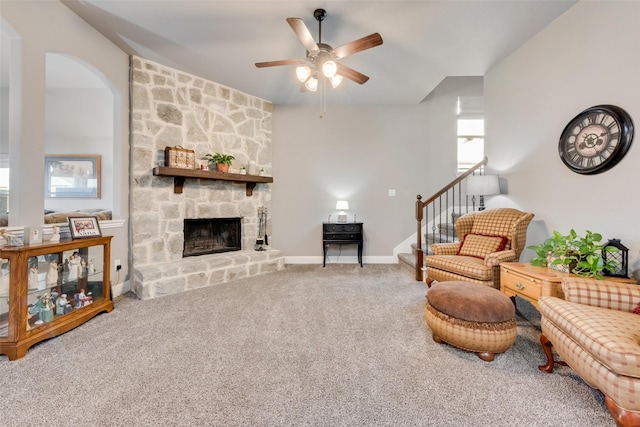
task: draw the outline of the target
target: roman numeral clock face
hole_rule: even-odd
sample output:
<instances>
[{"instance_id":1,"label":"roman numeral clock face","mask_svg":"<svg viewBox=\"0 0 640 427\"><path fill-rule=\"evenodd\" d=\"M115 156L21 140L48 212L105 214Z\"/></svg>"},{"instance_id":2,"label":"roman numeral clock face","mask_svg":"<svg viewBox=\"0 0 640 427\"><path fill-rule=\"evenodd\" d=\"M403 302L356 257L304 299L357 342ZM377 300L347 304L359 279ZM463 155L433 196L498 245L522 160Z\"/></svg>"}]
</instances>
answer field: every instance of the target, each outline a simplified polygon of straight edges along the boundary
<instances>
[{"instance_id":1,"label":"roman numeral clock face","mask_svg":"<svg viewBox=\"0 0 640 427\"><path fill-rule=\"evenodd\" d=\"M577 115L563 130L559 143L559 153L562 160L569 169L579 174L594 174L603 172L611 168L623 158L629 149L633 139L633 123L629 115L621 108L610 105L600 105L586 110Z\"/></svg>"}]
</instances>

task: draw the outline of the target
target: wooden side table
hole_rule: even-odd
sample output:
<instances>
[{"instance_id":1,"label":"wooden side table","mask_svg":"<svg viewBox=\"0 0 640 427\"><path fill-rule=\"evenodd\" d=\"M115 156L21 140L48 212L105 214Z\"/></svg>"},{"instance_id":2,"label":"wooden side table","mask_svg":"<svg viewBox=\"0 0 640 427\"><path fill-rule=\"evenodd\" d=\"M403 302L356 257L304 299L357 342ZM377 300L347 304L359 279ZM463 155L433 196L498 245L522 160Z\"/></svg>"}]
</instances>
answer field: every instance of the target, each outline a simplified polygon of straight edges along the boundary
<instances>
[{"instance_id":1,"label":"wooden side table","mask_svg":"<svg viewBox=\"0 0 640 427\"><path fill-rule=\"evenodd\" d=\"M511 262L500 263L500 290L508 296L512 298L518 296L529 301L538 309L538 301L541 296L553 296L564 299L564 295L561 286L562 279L565 277L579 277L574 274L560 272L556 270L543 267L534 266L529 263ZM630 283L637 283L634 279L606 277L606 280L616 281Z\"/></svg>"}]
</instances>

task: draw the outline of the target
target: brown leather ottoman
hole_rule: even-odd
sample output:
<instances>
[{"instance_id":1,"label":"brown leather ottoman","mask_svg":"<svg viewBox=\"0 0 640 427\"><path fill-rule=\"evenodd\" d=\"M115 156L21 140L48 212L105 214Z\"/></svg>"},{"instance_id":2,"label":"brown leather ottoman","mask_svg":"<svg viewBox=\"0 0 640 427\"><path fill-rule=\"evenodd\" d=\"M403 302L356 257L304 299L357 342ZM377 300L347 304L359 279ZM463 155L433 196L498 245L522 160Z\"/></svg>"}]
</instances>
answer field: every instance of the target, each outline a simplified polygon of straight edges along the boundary
<instances>
[{"instance_id":1,"label":"brown leather ottoman","mask_svg":"<svg viewBox=\"0 0 640 427\"><path fill-rule=\"evenodd\" d=\"M515 308L510 298L494 288L479 284L459 281L451 281L438 283L431 286L427 293L426 314L426 321L431 330L434 341L441 343L445 342L459 348L477 353L482 360L493 361L496 353L502 353L509 349L515 342L517 335L517 330L515 318Z\"/></svg>"}]
</instances>

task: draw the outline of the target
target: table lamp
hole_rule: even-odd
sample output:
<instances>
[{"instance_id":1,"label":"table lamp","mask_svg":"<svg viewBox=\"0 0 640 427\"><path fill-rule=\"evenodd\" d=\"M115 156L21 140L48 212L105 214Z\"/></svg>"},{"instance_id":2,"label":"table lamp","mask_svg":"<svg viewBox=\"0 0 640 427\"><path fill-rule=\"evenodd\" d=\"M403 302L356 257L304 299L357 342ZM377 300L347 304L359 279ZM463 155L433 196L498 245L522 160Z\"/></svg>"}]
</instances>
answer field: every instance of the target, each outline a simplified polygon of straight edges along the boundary
<instances>
[{"instance_id":1,"label":"table lamp","mask_svg":"<svg viewBox=\"0 0 640 427\"><path fill-rule=\"evenodd\" d=\"M337 201L336 206L336 210L340 210L340 212L338 215L338 223L346 223L347 221L347 215L345 211L349 209L348 201Z\"/></svg>"},{"instance_id":2,"label":"table lamp","mask_svg":"<svg viewBox=\"0 0 640 427\"><path fill-rule=\"evenodd\" d=\"M467 178L467 182L466 191L468 196L472 196L472 200L475 207L475 196L479 196L479 210L481 211L485 209L484 202L484 196L501 194L498 175L472 175Z\"/></svg>"}]
</instances>

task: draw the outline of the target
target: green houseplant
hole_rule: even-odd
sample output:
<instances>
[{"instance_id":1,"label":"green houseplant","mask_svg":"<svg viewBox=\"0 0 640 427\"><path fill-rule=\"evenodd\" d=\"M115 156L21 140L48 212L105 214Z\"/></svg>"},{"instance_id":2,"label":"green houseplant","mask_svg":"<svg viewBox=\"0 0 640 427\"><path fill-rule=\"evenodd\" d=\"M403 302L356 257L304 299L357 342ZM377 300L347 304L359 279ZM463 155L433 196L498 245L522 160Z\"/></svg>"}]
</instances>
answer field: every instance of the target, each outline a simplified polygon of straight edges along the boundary
<instances>
[{"instance_id":1,"label":"green houseplant","mask_svg":"<svg viewBox=\"0 0 640 427\"><path fill-rule=\"evenodd\" d=\"M617 251L615 247L604 247L597 243L602 240L601 234L587 230L584 236L580 236L572 229L569 234L563 235L555 230L552 236L539 245L528 246L528 249L535 251L536 255L531 261L532 265L554 268L562 271L562 265L568 271L583 277L594 277L598 279L603 279L602 273L605 269L612 270L617 265L617 261L613 259L605 263L602 257L603 251Z\"/></svg>"},{"instance_id":2,"label":"green houseplant","mask_svg":"<svg viewBox=\"0 0 640 427\"><path fill-rule=\"evenodd\" d=\"M229 167L235 159L234 155L229 155L218 153L213 154L208 153L202 158L208 161L210 165L215 163L217 171L222 172L228 172Z\"/></svg>"}]
</instances>

